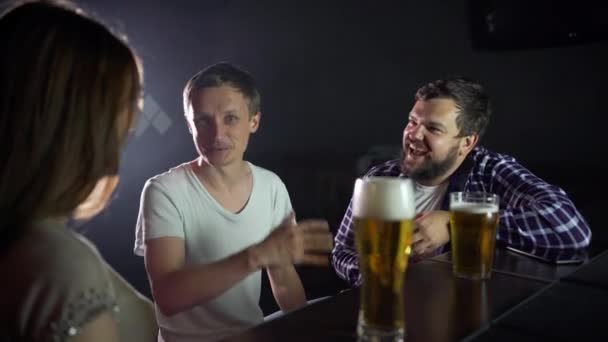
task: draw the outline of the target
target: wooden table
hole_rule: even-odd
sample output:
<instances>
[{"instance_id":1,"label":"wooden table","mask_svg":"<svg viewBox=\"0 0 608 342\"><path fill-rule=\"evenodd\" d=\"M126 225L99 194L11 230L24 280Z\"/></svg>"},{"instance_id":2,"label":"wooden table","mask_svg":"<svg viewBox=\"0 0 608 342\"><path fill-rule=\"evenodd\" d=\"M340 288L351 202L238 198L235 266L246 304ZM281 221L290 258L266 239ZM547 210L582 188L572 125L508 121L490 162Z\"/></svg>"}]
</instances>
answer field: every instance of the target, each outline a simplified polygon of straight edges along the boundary
<instances>
[{"instance_id":1,"label":"wooden table","mask_svg":"<svg viewBox=\"0 0 608 342\"><path fill-rule=\"evenodd\" d=\"M506 251L497 250L496 269L489 281L474 281L453 277L449 256L443 255L433 260L426 260L410 266L407 271L404 291L405 295L406 327L407 341L453 341L475 337L483 339L491 331L494 335L498 330L489 328L492 323L535 294L539 293L562 275L571 274L578 266L558 266L542 263L536 260ZM329 299L303 308L272 321L265 322L225 341L356 341L356 330L359 301L359 293L357 288L343 292ZM518 330L506 325L504 331L518 336Z\"/></svg>"},{"instance_id":2,"label":"wooden table","mask_svg":"<svg viewBox=\"0 0 608 342\"><path fill-rule=\"evenodd\" d=\"M608 341L608 331L605 318L608 305L608 252L605 251L566 276L555 281L531 297L511 309L503 315L494 320L489 328L481 329L469 337L468 341L516 341L520 342L533 341Z\"/></svg>"},{"instance_id":3,"label":"wooden table","mask_svg":"<svg viewBox=\"0 0 608 342\"><path fill-rule=\"evenodd\" d=\"M580 267L581 264L570 264L557 266L551 263L539 261L530 257L523 255L501 248L496 248L493 266L493 273L501 273L521 277L525 277L550 282L570 274ZM452 264L452 258L451 251L434 257L429 260Z\"/></svg>"}]
</instances>

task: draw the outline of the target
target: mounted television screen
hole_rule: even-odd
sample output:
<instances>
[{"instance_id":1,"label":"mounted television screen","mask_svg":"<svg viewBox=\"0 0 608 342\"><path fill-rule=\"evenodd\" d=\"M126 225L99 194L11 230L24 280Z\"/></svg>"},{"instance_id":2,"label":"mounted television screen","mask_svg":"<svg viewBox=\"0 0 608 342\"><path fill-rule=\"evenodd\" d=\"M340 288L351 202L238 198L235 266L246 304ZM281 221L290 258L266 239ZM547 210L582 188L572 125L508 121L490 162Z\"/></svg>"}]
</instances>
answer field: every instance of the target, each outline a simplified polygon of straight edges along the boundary
<instances>
[{"instance_id":1,"label":"mounted television screen","mask_svg":"<svg viewBox=\"0 0 608 342\"><path fill-rule=\"evenodd\" d=\"M608 40L608 0L579 0L575 1L541 0L470 0L471 23L473 47L481 49L509 49L542 48L586 43L604 40Z\"/></svg>"}]
</instances>

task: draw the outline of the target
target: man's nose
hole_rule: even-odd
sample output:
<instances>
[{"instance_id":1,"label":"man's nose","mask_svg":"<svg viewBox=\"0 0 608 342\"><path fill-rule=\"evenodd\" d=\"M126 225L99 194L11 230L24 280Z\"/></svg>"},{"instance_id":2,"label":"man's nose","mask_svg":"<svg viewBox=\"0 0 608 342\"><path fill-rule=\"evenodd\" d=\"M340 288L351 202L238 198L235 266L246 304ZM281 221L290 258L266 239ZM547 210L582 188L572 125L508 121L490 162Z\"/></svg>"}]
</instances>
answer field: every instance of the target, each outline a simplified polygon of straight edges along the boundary
<instances>
[{"instance_id":1,"label":"man's nose","mask_svg":"<svg viewBox=\"0 0 608 342\"><path fill-rule=\"evenodd\" d=\"M225 136L227 128L226 127L221 120L213 120L210 125L210 131L211 135L214 139L216 138Z\"/></svg>"},{"instance_id":2,"label":"man's nose","mask_svg":"<svg viewBox=\"0 0 608 342\"><path fill-rule=\"evenodd\" d=\"M419 140L423 139L423 131L424 129L422 125L417 125L413 127L410 127L407 131L408 138L411 140Z\"/></svg>"}]
</instances>

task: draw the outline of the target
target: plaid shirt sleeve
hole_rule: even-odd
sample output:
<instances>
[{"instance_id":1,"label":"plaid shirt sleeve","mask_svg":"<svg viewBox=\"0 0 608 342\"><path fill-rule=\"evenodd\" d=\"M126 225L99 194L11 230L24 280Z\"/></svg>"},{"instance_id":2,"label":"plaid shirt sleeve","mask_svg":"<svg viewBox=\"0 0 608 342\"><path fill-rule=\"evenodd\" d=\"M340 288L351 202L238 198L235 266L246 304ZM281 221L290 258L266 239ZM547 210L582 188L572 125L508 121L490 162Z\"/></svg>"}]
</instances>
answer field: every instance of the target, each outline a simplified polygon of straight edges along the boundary
<instances>
[{"instance_id":1,"label":"plaid shirt sleeve","mask_svg":"<svg viewBox=\"0 0 608 342\"><path fill-rule=\"evenodd\" d=\"M362 281L359 271L359 262L354 243L353 221L352 210L352 199L351 199L341 223L340 227L335 237L334 246L331 255L332 264L338 276L346 281L351 286L360 286ZM370 169L365 176L391 176L396 177L400 174L399 160L392 160Z\"/></svg>"},{"instance_id":2,"label":"plaid shirt sleeve","mask_svg":"<svg viewBox=\"0 0 608 342\"><path fill-rule=\"evenodd\" d=\"M332 264L338 276L346 281L350 286L359 286L361 283L361 276L359 272L359 262L354 243L354 237L352 217L352 199L347 208L339 229L335 237L334 246L331 254Z\"/></svg>"},{"instance_id":3,"label":"plaid shirt sleeve","mask_svg":"<svg viewBox=\"0 0 608 342\"><path fill-rule=\"evenodd\" d=\"M498 194L500 198L500 221L497 236L497 241L521 250L544 257L551 258L560 251L583 248L589 245L591 237L591 232L586 222L563 190L540 179L518 163L512 158L497 154L493 156L486 156L480 164L486 166L485 177L489 182L489 191Z\"/></svg>"}]
</instances>

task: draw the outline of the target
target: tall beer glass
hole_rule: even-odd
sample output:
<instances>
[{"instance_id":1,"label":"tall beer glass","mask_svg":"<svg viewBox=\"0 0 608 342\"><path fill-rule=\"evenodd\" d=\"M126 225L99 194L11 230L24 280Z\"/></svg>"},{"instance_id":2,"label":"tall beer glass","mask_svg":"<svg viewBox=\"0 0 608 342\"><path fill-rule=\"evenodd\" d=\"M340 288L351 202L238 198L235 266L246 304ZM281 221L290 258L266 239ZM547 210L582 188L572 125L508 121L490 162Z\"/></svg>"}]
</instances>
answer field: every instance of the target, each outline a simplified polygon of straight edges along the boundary
<instances>
[{"instance_id":1,"label":"tall beer glass","mask_svg":"<svg viewBox=\"0 0 608 342\"><path fill-rule=\"evenodd\" d=\"M415 204L412 180L389 177L368 177L357 179L355 185L352 206L353 211L355 239L362 279L358 330L359 341L403 341L405 334L403 291L403 283L409 255L415 216Z\"/></svg>"},{"instance_id":2,"label":"tall beer glass","mask_svg":"<svg viewBox=\"0 0 608 342\"><path fill-rule=\"evenodd\" d=\"M450 193L450 216L451 244L454 274L461 277L473 279L489 279L492 270L499 213L499 199L497 195L488 193L460 192Z\"/></svg>"}]
</instances>

